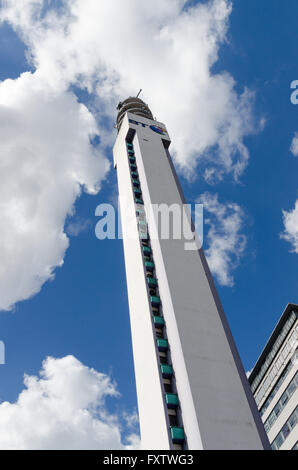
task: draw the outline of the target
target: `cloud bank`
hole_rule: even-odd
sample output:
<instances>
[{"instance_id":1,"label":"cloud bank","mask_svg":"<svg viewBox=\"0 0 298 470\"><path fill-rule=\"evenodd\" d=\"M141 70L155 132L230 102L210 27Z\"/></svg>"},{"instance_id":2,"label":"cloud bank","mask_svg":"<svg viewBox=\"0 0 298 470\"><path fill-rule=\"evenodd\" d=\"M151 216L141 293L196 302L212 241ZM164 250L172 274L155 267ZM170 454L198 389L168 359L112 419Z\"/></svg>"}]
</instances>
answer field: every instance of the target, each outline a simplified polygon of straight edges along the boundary
<instances>
[{"instance_id":1,"label":"cloud bank","mask_svg":"<svg viewBox=\"0 0 298 470\"><path fill-rule=\"evenodd\" d=\"M26 73L16 80L6 80L0 84L0 167L1 171L0 202L0 309L7 310L12 308L15 302L28 298L39 291L44 283L53 277L55 268L62 265L69 242L64 230L66 216L72 213L75 201L83 189L90 194L98 192L100 182L107 170L108 163L101 151L90 144L90 138L98 132L96 121L85 106L78 103L76 97L70 92L54 93L31 73Z\"/></svg>"},{"instance_id":2,"label":"cloud bank","mask_svg":"<svg viewBox=\"0 0 298 470\"><path fill-rule=\"evenodd\" d=\"M243 256L246 245L246 237L241 232L244 221L244 212L238 204L234 203L223 203L219 202L217 194L205 193L200 196L198 202L203 204L205 223L210 227L208 231L206 239L207 243L207 248L205 252L210 269L217 279L220 285L231 287L234 283L233 272L238 265L241 258ZM207 213L210 218L205 218Z\"/></svg>"},{"instance_id":3,"label":"cloud bank","mask_svg":"<svg viewBox=\"0 0 298 470\"><path fill-rule=\"evenodd\" d=\"M138 437L132 434L127 437L127 444L123 443L121 437L121 427L116 416L109 412L106 405L106 398L116 398L119 394L108 376L85 366L73 356L67 356L60 359L49 357L43 362L39 377L25 375L24 382L26 388L21 392L15 403L4 402L0 404L0 449L11 450L40 450L117 449L137 448L139 444ZM135 417L126 415L128 420L130 419L135 422Z\"/></svg>"}]
</instances>

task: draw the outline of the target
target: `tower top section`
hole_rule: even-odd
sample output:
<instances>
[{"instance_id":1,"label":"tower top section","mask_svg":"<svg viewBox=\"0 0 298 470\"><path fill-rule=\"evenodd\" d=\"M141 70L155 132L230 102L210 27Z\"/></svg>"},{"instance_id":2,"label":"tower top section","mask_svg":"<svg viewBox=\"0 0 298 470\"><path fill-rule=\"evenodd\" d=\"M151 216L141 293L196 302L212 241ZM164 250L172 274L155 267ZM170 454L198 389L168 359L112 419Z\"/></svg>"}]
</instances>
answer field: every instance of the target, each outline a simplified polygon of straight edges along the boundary
<instances>
[{"instance_id":1,"label":"tower top section","mask_svg":"<svg viewBox=\"0 0 298 470\"><path fill-rule=\"evenodd\" d=\"M119 132L124 116L126 112L130 112L148 119L153 119L152 113L147 104L137 97L130 97L123 101L119 103L117 107L118 112L117 119L117 128L118 132Z\"/></svg>"}]
</instances>

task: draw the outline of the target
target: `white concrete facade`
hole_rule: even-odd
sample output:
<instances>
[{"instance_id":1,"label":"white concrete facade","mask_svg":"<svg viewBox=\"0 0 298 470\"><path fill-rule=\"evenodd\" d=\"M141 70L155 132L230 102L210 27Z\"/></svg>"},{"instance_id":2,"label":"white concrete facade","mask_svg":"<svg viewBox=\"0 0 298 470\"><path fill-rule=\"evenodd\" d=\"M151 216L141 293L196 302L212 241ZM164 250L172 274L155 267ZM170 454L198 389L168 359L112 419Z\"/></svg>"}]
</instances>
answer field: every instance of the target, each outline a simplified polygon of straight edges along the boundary
<instances>
[{"instance_id":1,"label":"white concrete facade","mask_svg":"<svg viewBox=\"0 0 298 470\"><path fill-rule=\"evenodd\" d=\"M155 274L158 281L158 291L162 304L162 311L169 348L169 353L174 372L173 378L175 391L179 399L179 427L184 427L185 441L180 448L193 449L259 449L268 448L268 441L219 299L202 250L185 251L185 239L160 239L157 218L147 218L150 240L155 266ZM149 126L158 126L165 130L164 124L127 112L121 125L114 148L114 164L117 169L130 316L142 449L171 449L175 448L166 400L166 395L152 317L152 311L145 274L142 246L138 238L138 216L127 216L127 204L134 204L134 196L127 150L127 141L132 143L142 194L144 209L147 217L153 204L181 205L185 203L168 150L170 139L166 131L160 134ZM134 239L125 235L129 227Z\"/></svg>"},{"instance_id":2,"label":"white concrete facade","mask_svg":"<svg viewBox=\"0 0 298 470\"><path fill-rule=\"evenodd\" d=\"M293 449L298 450L298 334L298 306L294 304L289 304L283 314L266 345L249 378L257 405L261 415L270 444L273 450L289 450Z\"/></svg>"}]
</instances>

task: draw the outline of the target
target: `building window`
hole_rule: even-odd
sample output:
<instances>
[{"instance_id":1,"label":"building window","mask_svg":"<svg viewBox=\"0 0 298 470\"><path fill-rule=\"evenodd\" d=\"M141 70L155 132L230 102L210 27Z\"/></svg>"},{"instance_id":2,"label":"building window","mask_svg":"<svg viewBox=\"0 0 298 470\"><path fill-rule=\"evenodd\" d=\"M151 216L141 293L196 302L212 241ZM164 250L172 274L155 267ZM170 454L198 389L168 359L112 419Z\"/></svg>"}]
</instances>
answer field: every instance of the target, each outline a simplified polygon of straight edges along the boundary
<instances>
[{"instance_id":1,"label":"building window","mask_svg":"<svg viewBox=\"0 0 298 470\"><path fill-rule=\"evenodd\" d=\"M171 384L164 384L164 388L166 393L170 393L172 392L172 388Z\"/></svg>"},{"instance_id":2,"label":"building window","mask_svg":"<svg viewBox=\"0 0 298 470\"><path fill-rule=\"evenodd\" d=\"M289 400L298 387L298 372L297 372L292 380L273 409L268 418L265 422L264 424L266 432L268 433L271 428L281 412L282 411Z\"/></svg>"},{"instance_id":3,"label":"building window","mask_svg":"<svg viewBox=\"0 0 298 470\"><path fill-rule=\"evenodd\" d=\"M293 446L291 450L298 450L298 441L297 441L294 446Z\"/></svg>"},{"instance_id":4,"label":"building window","mask_svg":"<svg viewBox=\"0 0 298 470\"><path fill-rule=\"evenodd\" d=\"M273 441L271 445L271 446L273 450L277 450L280 448L287 438L296 425L298 420L298 405L285 424L283 426L281 430Z\"/></svg>"},{"instance_id":5,"label":"building window","mask_svg":"<svg viewBox=\"0 0 298 470\"><path fill-rule=\"evenodd\" d=\"M269 366L279 349L290 329L294 323L298 315L293 311L283 327L266 358L261 367L259 372L253 381L251 385L252 391L255 392L257 388L264 376Z\"/></svg>"},{"instance_id":6,"label":"building window","mask_svg":"<svg viewBox=\"0 0 298 470\"><path fill-rule=\"evenodd\" d=\"M162 356L160 355L159 357L161 365L162 364L167 364L167 357L166 356Z\"/></svg>"},{"instance_id":7,"label":"building window","mask_svg":"<svg viewBox=\"0 0 298 470\"><path fill-rule=\"evenodd\" d=\"M263 415L273 399L277 392L280 388L285 379L292 368L293 367L293 363L292 359L291 359L285 368L279 379L276 383L270 394L267 399L262 406L260 410L260 415L262 416Z\"/></svg>"},{"instance_id":8,"label":"building window","mask_svg":"<svg viewBox=\"0 0 298 470\"><path fill-rule=\"evenodd\" d=\"M177 415L169 415L169 420L170 426L175 426L175 427L179 425L177 417Z\"/></svg>"}]
</instances>

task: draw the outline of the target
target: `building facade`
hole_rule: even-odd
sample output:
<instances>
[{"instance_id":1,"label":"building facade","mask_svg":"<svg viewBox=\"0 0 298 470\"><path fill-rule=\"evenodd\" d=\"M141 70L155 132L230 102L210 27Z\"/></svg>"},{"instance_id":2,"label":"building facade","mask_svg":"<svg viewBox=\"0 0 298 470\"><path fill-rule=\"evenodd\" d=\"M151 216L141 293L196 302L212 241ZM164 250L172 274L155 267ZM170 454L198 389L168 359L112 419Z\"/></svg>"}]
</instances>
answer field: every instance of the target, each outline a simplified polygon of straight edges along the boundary
<instances>
[{"instance_id":1,"label":"building facade","mask_svg":"<svg viewBox=\"0 0 298 470\"><path fill-rule=\"evenodd\" d=\"M156 121L147 105L139 98L129 98L118 106L117 128L118 133L114 149L114 165L117 171L129 307L142 449L266 449L269 444L232 336L202 250L196 239L192 244L197 243L196 249L188 249L189 233L194 240L193 226L190 215L184 208L185 201L169 152L170 138L164 124ZM167 208L180 207L186 230L179 236L162 236L158 213L152 214L152 207L161 206Z\"/></svg>"},{"instance_id":2,"label":"building facade","mask_svg":"<svg viewBox=\"0 0 298 470\"><path fill-rule=\"evenodd\" d=\"M253 393L272 449L275 450L298 450L298 346L298 305L294 304L288 304L257 362L250 374L249 381Z\"/></svg>"}]
</instances>

